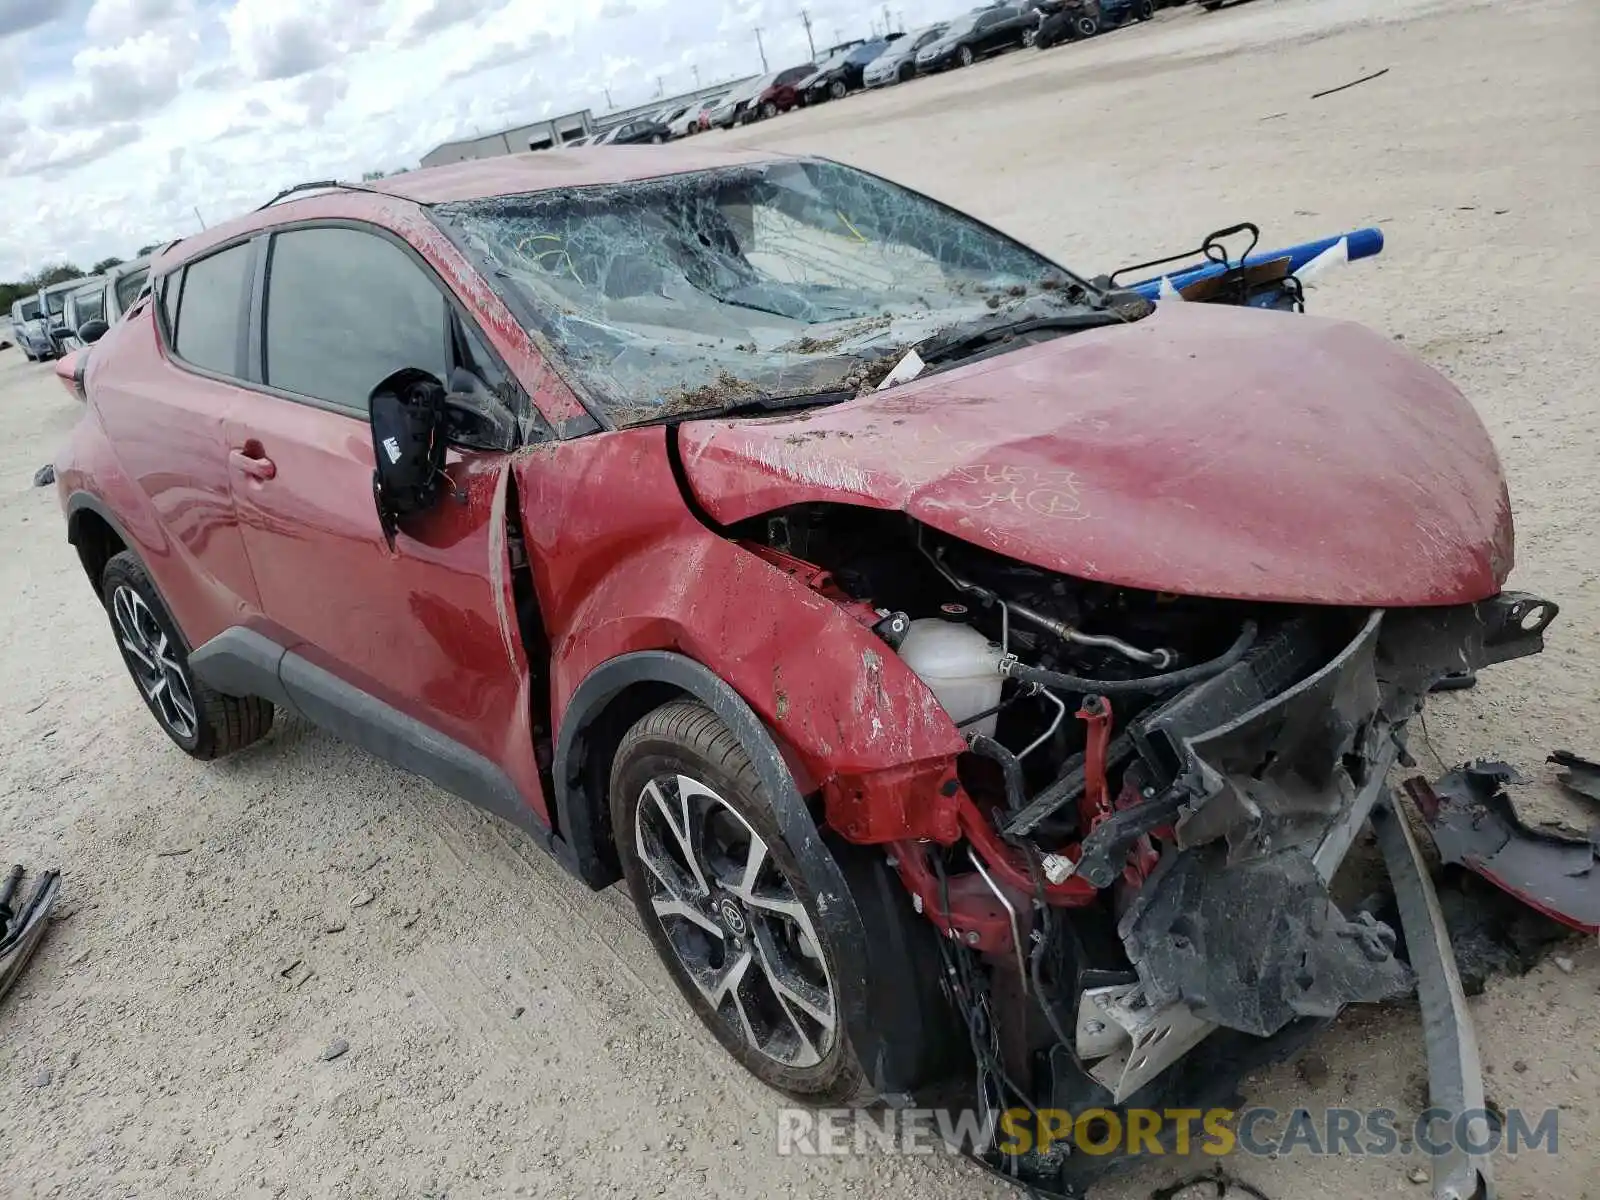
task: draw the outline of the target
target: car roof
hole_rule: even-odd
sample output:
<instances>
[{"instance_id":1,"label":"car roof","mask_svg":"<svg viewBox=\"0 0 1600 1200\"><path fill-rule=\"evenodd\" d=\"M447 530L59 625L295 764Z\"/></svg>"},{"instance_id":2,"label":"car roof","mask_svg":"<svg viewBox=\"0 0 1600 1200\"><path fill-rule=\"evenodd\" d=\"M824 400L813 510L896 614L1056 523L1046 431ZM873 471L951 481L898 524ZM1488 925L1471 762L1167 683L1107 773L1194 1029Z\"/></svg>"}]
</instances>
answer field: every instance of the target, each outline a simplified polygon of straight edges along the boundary
<instances>
[{"instance_id":1,"label":"car roof","mask_svg":"<svg viewBox=\"0 0 1600 1200\"><path fill-rule=\"evenodd\" d=\"M575 187L619 184L714 168L780 161L790 156L768 151L712 148L690 142L647 146L565 147L466 161L401 174L362 184L309 193L219 224L168 247L152 261L152 274L160 275L210 249L248 233L301 220L389 218L390 223L404 220L403 208Z\"/></svg>"},{"instance_id":2,"label":"car roof","mask_svg":"<svg viewBox=\"0 0 1600 1200\"><path fill-rule=\"evenodd\" d=\"M81 277L50 285L41 289L36 295L51 295L62 292L70 292L85 284L85 277Z\"/></svg>"},{"instance_id":3,"label":"car roof","mask_svg":"<svg viewBox=\"0 0 1600 1200\"><path fill-rule=\"evenodd\" d=\"M102 274L82 280L76 281L81 285L73 289L73 295L84 292L103 289L110 276Z\"/></svg>"}]
</instances>

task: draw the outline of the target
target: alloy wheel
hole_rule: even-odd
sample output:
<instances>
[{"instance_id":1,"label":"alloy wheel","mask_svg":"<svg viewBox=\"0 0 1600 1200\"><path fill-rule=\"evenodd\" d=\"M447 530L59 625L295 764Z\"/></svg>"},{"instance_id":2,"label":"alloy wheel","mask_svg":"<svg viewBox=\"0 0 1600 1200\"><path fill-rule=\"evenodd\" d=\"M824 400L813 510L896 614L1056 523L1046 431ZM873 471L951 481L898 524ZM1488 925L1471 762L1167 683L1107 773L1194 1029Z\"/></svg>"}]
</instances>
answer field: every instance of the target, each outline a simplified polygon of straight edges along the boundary
<instances>
[{"instance_id":1,"label":"alloy wheel","mask_svg":"<svg viewBox=\"0 0 1600 1200\"><path fill-rule=\"evenodd\" d=\"M119 641L137 686L163 723L182 741L192 741L198 734L198 718L194 701L183 666L175 656L175 648L142 597L131 587L121 586L113 594L112 611Z\"/></svg>"},{"instance_id":2,"label":"alloy wheel","mask_svg":"<svg viewBox=\"0 0 1600 1200\"><path fill-rule=\"evenodd\" d=\"M654 777L641 790L634 823L636 853L645 871L651 906L679 963L705 1001L732 1032L759 1053L788 1068L815 1067L830 1053L838 1034L835 991L812 919L766 843L737 810L707 785L678 772Z\"/></svg>"},{"instance_id":3,"label":"alloy wheel","mask_svg":"<svg viewBox=\"0 0 1600 1200\"><path fill-rule=\"evenodd\" d=\"M959 53L959 59L962 66L971 66L974 60L974 54L972 50L969 46L961 46Z\"/></svg>"}]
</instances>

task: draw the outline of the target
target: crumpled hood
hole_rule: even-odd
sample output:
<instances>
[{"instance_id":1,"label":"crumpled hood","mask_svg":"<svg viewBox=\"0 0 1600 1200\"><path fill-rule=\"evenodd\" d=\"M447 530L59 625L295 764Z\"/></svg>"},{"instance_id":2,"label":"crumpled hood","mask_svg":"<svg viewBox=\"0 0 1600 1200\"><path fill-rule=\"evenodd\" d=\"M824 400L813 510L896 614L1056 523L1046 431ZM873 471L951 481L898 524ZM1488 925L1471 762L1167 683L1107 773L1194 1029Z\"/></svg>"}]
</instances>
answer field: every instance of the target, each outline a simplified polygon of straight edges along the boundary
<instances>
[{"instance_id":1,"label":"crumpled hood","mask_svg":"<svg viewBox=\"0 0 1600 1200\"><path fill-rule=\"evenodd\" d=\"M837 405L782 417L685 423L678 443L690 488L711 517L726 524L796 503L821 501L900 510L950 535L1049 570L1126 587L1223 598L1383 607L1465 603L1497 593L1513 562L1509 502L1495 451L1475 412L1452 383L1383 336L1355 324L1260 310L1167 301L1152 316L1130 325L1078 333Z\"/></svg>"}]
</instances>

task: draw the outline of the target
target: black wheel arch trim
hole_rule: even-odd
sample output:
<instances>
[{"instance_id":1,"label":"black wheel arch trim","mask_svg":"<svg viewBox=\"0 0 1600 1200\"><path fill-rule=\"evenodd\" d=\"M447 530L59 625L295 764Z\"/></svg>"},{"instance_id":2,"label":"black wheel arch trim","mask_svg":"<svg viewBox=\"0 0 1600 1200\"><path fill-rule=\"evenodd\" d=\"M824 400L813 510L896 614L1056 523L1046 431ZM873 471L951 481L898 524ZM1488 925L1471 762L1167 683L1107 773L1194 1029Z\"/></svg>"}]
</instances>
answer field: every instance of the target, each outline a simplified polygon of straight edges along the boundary
<instances>
[{"instance_id":1,"label":"black wheel arch trim","mask_svg":"<svg viewBox=\"0 0 1600 1200\"><path fill-rule=\"evenodd\" d=\"M598 887L614 881L616 874L601 856L595 817L606 798L590 796L584 786L585 732L613 700L638 684L668 684L704 703L736 736L762 781L781 832L818 904L816 916L835 958L834 967L841 984L841 1008L852 1046L874 1087L883 1095L905 1091L907 1082L899 1078L901 1057L884 1037L896 1014L875 1011L883 993L873 986L865 924L843 869L824 841L778 745L755 712L734 688L697 660L669 651L642 651L622 655L598 666L575 690L559 726L554 765L558 835L568 844L582 876Z\"/></svg>"}]
</instances>

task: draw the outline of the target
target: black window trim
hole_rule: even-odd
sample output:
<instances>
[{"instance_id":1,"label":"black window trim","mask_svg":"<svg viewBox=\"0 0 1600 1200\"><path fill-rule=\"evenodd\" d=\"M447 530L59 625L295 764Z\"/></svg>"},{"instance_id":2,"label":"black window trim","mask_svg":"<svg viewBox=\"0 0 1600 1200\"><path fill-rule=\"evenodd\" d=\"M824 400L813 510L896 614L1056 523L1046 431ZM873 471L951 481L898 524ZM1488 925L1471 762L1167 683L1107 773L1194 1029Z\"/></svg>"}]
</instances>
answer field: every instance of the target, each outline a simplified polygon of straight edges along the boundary
<instances>
[{"instance_id":1,"label":"black window trim","mask_svg":"<svg viewBox=\"0 0 1600 1200\"><path fill-rule=\"evenodd\" d=\"M417 265L445 298L445 319L440 332L445 341L447 361L454 362L456 355L449 329L449 320L453 315L478 341L511 386L535 430L527 443L555 440L555 433L514 372L508 366L474 317L421 253L405 239L381 225L356 218L313 218L273 225L259 232L260 239L269 245L258 257L250 295L250 313L245 366L253 372L249 379L236 381L252 390L284 400L336 413L367 423L367 414L351 406L273 386L266 381L265 358L266 325L272 253L270 242L281 234L311 229L345 229L382 238L399 247Z\"/></svg>"}]
</instances>

